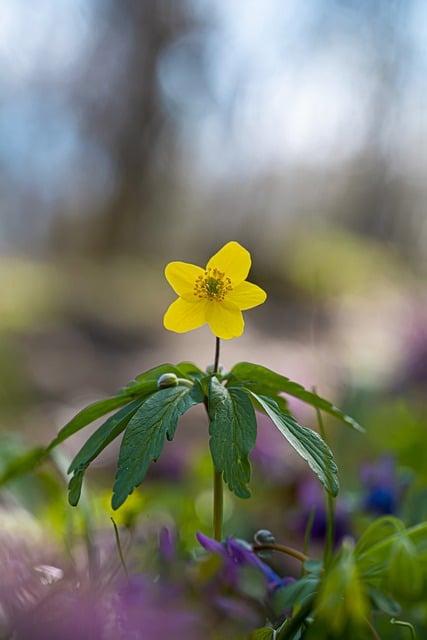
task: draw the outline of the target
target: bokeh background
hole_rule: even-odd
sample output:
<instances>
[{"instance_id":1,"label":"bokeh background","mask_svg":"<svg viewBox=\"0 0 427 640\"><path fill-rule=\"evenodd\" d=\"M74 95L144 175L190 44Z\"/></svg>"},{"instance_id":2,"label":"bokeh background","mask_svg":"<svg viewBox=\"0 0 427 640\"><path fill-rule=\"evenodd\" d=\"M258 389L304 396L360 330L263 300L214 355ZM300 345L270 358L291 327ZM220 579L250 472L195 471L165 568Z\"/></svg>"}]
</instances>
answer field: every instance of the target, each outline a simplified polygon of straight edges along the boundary
<instances>
[{"instance_id":1,"label":"bokeh background","mask_svg":"<svg viewBox=\"0 0 427 640\"><path fill-rule=\"evenodd\" d=\"M427 215L425 207L427 192L427 6L424 0L180 0L37 0L1 0L0 9L0 423L5 458L22 447L48 442L70 417L85 404L114 392L142 371L161 362L191 360L203 368L213 360L214 342L206 327L186 335L169 334L162 327L162 315L174 296L163 276L164 264L174 259L202 264L227 241L235 239L252 251L251 279L269 292L265 305L246 314L247 328L242 338L222 344L222 362L227 369L240 359L257 362L289 376L336 402L366 426L367 435L352 434L346 427L328 423L331 447L336 451L343 485L349 495L363 485L360 468L388 454L401 471L389 481L397 493L398 477L414 491L409 522L425 514L425 469L427 361ZM258 485L267 474L271 483L284 486L283 506L299 464L260 427ZM152 474L176 479L189 464L196 430L206 446L205 418L195 411L187 436L181 434ZM202 519L210 473L192 461L201 492L193 491L196 514ZM115 451L93 466L112 483ZM296 402L292 406L301 422L315 427L316 416ZM86 432L64 445L64 456L72 456L85 439Z\"/></svg>"}]
</instances>

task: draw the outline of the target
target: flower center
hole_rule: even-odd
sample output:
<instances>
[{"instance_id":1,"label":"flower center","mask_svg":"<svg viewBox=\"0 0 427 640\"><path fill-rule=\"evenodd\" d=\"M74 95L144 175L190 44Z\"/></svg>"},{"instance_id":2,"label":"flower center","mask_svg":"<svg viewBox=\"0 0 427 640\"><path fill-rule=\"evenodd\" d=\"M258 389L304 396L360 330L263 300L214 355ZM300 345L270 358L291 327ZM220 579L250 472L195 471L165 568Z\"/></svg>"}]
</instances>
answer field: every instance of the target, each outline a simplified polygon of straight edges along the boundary
<instances>
[{"instance_id":1,"label":"flower center","mask_svg":"<svg viewBox=\"0 0 427 640\"><path fill-rule=\"evenodd\" d=\"M225 273L220 271L216 268L208 268L204 273L204 275L199 276L196 280L194 288L194 294L199 298L206 298L210 300L222 301L228 292L232 290L231 279L225 276Z\"/></svg>"}]
</instances>

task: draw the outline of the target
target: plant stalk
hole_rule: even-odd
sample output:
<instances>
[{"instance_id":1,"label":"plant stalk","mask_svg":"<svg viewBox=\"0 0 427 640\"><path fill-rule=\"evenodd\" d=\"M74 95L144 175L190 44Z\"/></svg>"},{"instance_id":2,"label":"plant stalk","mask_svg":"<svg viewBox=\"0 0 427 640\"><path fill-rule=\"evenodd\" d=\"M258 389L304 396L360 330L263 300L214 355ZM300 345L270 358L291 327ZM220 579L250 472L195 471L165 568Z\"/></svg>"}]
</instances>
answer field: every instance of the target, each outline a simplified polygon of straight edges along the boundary
<instances>
[{"instance_id":1,"label":"plant stalk","mask_svg":"<svg viewBox=\"0 0 427 640\"><path fill-rule=\"evenodd\" d=\"M275 543L264 543L260 544L253 544L253 551L271 550L275 550L293 557L303 563L310 559L308 555L288 546Z\"/></svg>"},{"instance_id":2,"label":"plant stalk","mask_svg":"<svg viewBox=\"0 0 427 640\"><path fill-rule=\"evenodd\" d=\"M222 473L217 471L214 467L213 490L213 538L221 543L223 532L223 486ZM220 339L216 336L216 342L214 363L213 370L214 374L218 373L219 368L220 346Z\"/></svg>"}]
</instances>

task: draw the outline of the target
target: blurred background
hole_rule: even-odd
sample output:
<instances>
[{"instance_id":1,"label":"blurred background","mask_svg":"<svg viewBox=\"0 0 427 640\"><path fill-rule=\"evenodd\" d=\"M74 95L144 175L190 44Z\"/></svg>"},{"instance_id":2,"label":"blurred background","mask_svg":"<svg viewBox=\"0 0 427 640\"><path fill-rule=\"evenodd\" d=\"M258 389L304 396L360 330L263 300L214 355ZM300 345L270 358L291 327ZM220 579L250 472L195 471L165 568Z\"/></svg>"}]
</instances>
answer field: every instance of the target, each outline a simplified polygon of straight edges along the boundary
<instances>
[{"instance_id":1,"label":"blurred background","mask_svg":"<svg viewBox=\"0 0 427 640\"><path fill-rule=\"evenodd\" d=\"M142 371L161 362L191 360L203 368L213 360L214 342L206 327L185 335L168 334L162 327L162 315L174 296L163 276L164 265L172 259L202 264L228 240L237 240L251 251L253 263L250 279L268 291L267 303L246 315L247 328L241 339L223 343L222 360L227 369L240 359L259 362L327 396L365 425L368 435L351 434L345 426L330 425L331 446L336 451L344 486L349 492L362 486L358 468L388 454L406 478L415 476L416 496L425 488L427 353L427 215L425 207L427 192L427 4L422 0L193 0L37 0L1 0L0 11L0 428L4 458L28 444L45 443L83 405L112 393ZM180 474L188 460L188 439L177 443L164 474ZM270 472L277 445L261 433L259 458ZM303 424L316 425L313 413L295 402L292 407ZM278 461L279 478L289 488L293 463ZM86 438L86 431L65 445L65 454L71 457ZM106 457L108 483L112 482L114 456ZM197 430L206 419L196 412L189 420ZM426 506L416 498L413 509L418 517ZM202 493L194 499L200 516L204 499ZM204 471L194 471L203 487Z\"/></svg>"}]
</instances>

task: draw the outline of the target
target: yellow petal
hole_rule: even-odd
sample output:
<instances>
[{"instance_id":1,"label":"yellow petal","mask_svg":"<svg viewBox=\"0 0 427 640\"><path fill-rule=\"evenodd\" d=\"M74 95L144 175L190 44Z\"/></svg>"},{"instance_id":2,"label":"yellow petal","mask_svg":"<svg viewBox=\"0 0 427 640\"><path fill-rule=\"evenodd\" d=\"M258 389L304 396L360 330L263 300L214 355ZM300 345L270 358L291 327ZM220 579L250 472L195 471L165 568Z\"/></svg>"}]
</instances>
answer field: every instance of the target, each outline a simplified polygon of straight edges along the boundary
<instances>
[{"instance_id":1,"label":"yellow petal","mask_svg":"<svg viewBox=\"0 0 427 640\"><path fill-rule=\"evenodd\" d=\"M207 322L206 315L207 300L202 300L191 303L178 297L169 307L164 315L163 322L166 329L179 333L187 332L200 327Z\"/></svg>"},{"instance_id":2,"label":"yellow petal","mask_svg":"<svg viewBox=\"0 0 427 640\"><path fill-rule=\"evenodd\" d=\"M213 334L219 338L226 339L230 339L242 335L244 328L244 322L242 312L233 304L225 302L209 301L206 310L206 319Z\"/></svg>"},{"instance_id":3,"label":"yellow petal","mask_svg":"<svg viewBox=\"0 0 427 640\"><path fill-rule=\"evenodd\" d=\"M249 272L251 264L251 258L250 253L237 242L231 241L222 247L215 255L210 258L206 268L216 268L225 273L225 275L231 279L233 287L239 284L245 280Z\"/></svg>"},{"instance_id":4,"label":"yellow petal","mask_svg":"<svg viewBox=\"0 0 427 640\"><path fill-rule=\"evenodd\" d=\"M197 277L204 275L204 271L201 267L188 263L174 261L168 264L165 269L165 276L170 285L179 296L189 299L194 296L194 288Z\"/></svg>"},{"instance_id":5,"label":"yellow petal","mask_svg":"<svg viewBox=\"0 0 427 640\"><path fill-rule=\"evenodd\" d=\"M227 302L230 302L236 305L240 310L246 310L262 304L266 300L267 294L263 289L252 283L244 281L227 293Z\"/></svg>"}]
</instances>

